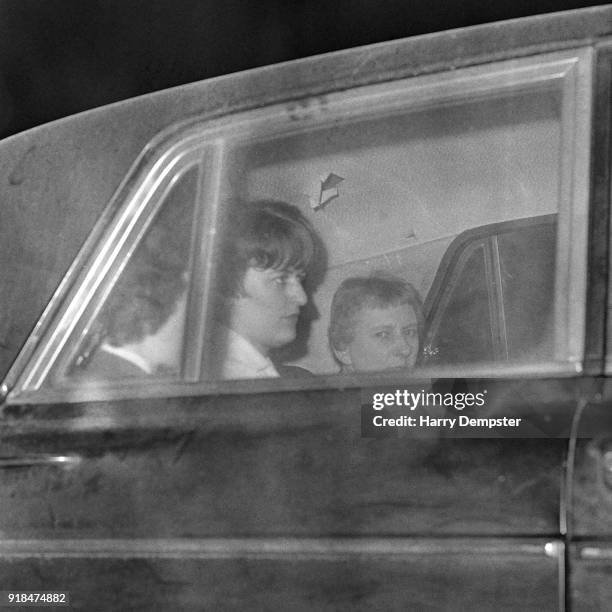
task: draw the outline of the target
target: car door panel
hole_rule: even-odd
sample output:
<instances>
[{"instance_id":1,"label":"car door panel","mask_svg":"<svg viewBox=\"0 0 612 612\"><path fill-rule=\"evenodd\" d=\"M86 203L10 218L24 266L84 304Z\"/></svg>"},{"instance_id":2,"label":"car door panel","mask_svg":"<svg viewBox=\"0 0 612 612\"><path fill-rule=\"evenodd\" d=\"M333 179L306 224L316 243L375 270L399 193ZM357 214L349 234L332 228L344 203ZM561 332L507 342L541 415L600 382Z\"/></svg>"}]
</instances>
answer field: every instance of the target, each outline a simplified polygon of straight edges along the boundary
<instances>
[{"instance_id":1,"label":"car door panel","mask_svg":"<svg viewBox=\"0 0 612 612\"><path fill-rule=\"evenodd\" d=\"M558 533L561 468L566 445L563 439L447 439L436 436L371 439L361 437L360 393L348 390L142 401L99 405L97 411L73 407L73 419L56 421L50 415L61 413L61 406L32 407L18 434L15 421L5 428L1 447L11 456L43 454L54 456L76 456L81 460L64 468L55 464L5 468L0 475L10 494L3 497L0 530L15 538L23 531L51 533L57 528L67 537L88 532L106 536L169 537L358 534L483 534L492 535L551 534ZM30 514L18 511L25 506Z\"/></svg>"},{"instance_id":2,"label":"car door panel","mask_svg":"<svg viewBox=\"0 0 612 612\"><path fill-rule=\"evenodd\" d=\"M119 402L90 405L46 405L16 408L3 431L2 448L15 462L0 471L2 496L0 569L3 585L12 589L68 589L75 609L129 608L220 609L364 610L369 609L512 609L519 589L525 610L555 610L561 598L560 570L564 560L558 513L565 440L398 438L369 439L361 437L361 391L320 391ZM71 457L63 464L32 464L35 458Z\"/></svg>"}]
</instances>

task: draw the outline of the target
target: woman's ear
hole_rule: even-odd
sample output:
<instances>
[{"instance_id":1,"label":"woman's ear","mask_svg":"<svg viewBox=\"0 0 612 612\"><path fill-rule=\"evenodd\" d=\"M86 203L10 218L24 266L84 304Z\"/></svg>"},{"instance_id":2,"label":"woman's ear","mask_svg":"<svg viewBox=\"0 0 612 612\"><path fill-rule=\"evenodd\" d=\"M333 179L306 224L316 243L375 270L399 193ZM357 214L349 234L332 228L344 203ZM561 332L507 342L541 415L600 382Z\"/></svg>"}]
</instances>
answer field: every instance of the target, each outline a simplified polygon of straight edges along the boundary
<instances>
[{"instance_id":1,"label":"woman's ear","mask_svg":"<svg viewBox=\"0 0 612 612\"><path fill-rule=\"evenodd\" d=\"M348 368L352 368L352 359L348 347L342 350L336 348L332 348L333 353L336 358L344 367Z\"/></svg>"}]
</instances>

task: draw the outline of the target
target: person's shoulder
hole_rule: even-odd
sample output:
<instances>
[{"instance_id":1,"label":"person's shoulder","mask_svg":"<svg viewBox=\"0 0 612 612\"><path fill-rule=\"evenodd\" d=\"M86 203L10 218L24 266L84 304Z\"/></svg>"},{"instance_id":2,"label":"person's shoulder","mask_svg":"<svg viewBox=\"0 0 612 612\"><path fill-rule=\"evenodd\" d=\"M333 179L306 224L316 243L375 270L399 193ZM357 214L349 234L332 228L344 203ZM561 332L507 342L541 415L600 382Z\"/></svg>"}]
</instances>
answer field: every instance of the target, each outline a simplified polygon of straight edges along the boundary
<instances>
[{"instance_id":1,"label":"person's shoulder","mask_svg":"<svg viewBox=\"0 0 612 612\"><path fill-rule=\"evenodd\" d=\"M297 366L280 364L276 364L275 366L281 378L311 378L315 376L313 373L301 367Z\"/></svg>"},{"instance_id":2,"label":"person's shoulder","mask_svg":"<svg viewBox=\"0 0 612 612\"><path fill-rule=\"evenodd\" d=\"M145 372L134 364L120 356L112 354L100 349L98 349L87 364L77 376L78 379L104 381L148 376Z\"/></svg>"}]
</instances>

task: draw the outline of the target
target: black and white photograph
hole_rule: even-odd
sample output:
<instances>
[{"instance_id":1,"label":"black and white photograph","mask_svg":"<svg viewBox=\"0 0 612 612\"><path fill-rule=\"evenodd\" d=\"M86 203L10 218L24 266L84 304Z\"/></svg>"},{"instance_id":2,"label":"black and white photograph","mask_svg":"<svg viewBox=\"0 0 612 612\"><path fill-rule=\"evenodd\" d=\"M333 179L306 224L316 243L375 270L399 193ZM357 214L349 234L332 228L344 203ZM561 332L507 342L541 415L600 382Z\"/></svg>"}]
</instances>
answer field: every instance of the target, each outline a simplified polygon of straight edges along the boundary
<instances>
[{"instance_id":1,"label":"black and white photograph","mask_svg":"<svg viewBox=\"0 0 612 612\"><path fill-rule=\"evenodd\" d=\"M541 0L530 3L278 0L0 0L0 607L123 611L575 611L610 610L612 594L612 358L611 225L612 133L612 5Z\"/></svg>"}]
</instances>

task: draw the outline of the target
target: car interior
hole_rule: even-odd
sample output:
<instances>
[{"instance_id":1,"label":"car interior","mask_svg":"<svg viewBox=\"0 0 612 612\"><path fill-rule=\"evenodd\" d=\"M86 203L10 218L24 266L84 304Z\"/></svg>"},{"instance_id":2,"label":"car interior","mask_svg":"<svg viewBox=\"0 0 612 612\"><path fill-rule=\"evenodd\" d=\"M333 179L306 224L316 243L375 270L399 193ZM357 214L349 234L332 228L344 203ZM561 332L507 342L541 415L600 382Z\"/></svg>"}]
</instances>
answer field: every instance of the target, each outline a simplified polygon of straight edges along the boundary
<instances>
[{"instance_id":1,"label":"car interior","mask_svg":"<svg viewBox=\"0 0 612 612\"><path fill-rule=\"evenodd\" d=\"M227 152L221 198L282 200L296 205L317 231L326 249L325 272L306 286L310 302L303 308L296 341L276 353L276 361L297 365L316 374L333 374L339 370L328 343L329 308L333 293L345 278L383 272L403 279L415 286L426 304L428 327L420 363L430 365L517 360L525 362L554 357L551 338L555 315L549 297L554 290L555 234L561 129L559 90L542 87L521 92L506 93L388 113L372 113L362 118L232 145ZM197 198L197 173L193 167L175 178L158 211L89 329L86 342L71 359L68 376L79 379L100 342L96 330L144 305L142 292L154 292L154 306L176 309L173 323L153 331L155 350L163 356L158 365L164 374L181 372L179 339L185 338L185 299L173 303L173 280L181 276L188 281L194 203ZM531 279L524 278L524 270L531 271Z\"/></svg>"}]
</instances>

